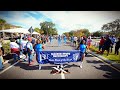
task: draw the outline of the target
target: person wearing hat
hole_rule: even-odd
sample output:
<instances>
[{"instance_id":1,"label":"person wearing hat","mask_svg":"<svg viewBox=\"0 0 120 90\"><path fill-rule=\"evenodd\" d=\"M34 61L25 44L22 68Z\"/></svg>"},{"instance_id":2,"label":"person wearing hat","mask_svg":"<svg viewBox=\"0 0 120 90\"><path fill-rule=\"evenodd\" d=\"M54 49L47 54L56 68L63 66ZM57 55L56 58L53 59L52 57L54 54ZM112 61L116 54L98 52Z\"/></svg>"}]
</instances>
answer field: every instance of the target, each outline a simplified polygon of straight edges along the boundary
<instances>
[{"instance_id":1,"label":"person wearing hat","mask_svg":"<svg viewBox=\"0 0 120 90\"><path fill-rule=\"evenodd\" d=\"M32 65L33 61L33 53L34 51L32 43L31 44L32 38L30 37L28 37L28 43L26 45L28 56L28 62L29 66Z\"/></svg>"}]
</instances>

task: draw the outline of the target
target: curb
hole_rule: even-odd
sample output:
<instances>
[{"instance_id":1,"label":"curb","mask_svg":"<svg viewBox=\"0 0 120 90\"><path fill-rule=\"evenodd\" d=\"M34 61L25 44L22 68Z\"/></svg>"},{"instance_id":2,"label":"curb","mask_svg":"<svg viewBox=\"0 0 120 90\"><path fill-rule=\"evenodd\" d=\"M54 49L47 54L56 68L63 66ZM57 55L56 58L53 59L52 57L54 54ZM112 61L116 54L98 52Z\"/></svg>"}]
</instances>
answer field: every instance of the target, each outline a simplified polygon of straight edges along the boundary
<instances>
[{"instance_id":1,"label":"curb","mask_svg":"<svg viewBox=\"0 0 120 90\"><path fill-rule=\"evenodd\" d=\"M105 62L116 68L120 70L120 64L117 63L113 61L107 59L100 55L93 53L95 52L89 51L89 53L99 58L100 59L104 60Z\"/></svg>"}]
</instances>

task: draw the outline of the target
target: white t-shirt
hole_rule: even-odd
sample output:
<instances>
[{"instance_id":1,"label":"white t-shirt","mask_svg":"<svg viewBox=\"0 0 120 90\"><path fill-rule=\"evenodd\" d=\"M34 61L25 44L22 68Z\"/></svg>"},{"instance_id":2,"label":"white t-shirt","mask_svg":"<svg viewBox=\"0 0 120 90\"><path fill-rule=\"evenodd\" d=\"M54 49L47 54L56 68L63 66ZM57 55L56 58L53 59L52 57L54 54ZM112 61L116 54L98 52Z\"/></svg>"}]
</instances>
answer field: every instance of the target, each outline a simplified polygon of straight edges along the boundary
<instances>
[{"instance_id":1,"label":"white t-shirt","mask_svg":"<svg viewBox=\"0 0 120 90\"><path fill-rule=\"evenodd\" d=\"M30 51L31 49L33 53L34 51L32 43L28 42L26 47L30 49Z\"/></svg>"},{"instance_id":2,"label":"white t-shirt","mask_svg":"<svg viewBox=\"0 0 120 90\"><path fill-rule=\"evenodd\" d=\"M15 42L10 42L10 48L19 48L19 45Z\"/></svg>"},{"instance_id":3,"label":"white t-shirt","mask_svg":"<svg viewBox=\"0 0 120 90\"><path fill-rule=\"evenodd\" d=\"M74 37L74 41L77 41L77 37Z\"/></svg>"},{"instance_id":4,"label":"white t-shirt","mask_svg":"<svg viewBox=\"0 0 120 90\"><path fill-rule=\"evenodd\" d=\"M23 40L21 41L22 49L25 49L26 44L28 41Z\"/></svg>"},{"instance_id":5,"label":"white t-shirt","mask_svg":"<svg viewBox=\"0 0 120 90\"><path fill-rule=\"evenodd\" d=\"M0 42L0 47L2 47L2 44Z\"/></svg>"}]
</instances>

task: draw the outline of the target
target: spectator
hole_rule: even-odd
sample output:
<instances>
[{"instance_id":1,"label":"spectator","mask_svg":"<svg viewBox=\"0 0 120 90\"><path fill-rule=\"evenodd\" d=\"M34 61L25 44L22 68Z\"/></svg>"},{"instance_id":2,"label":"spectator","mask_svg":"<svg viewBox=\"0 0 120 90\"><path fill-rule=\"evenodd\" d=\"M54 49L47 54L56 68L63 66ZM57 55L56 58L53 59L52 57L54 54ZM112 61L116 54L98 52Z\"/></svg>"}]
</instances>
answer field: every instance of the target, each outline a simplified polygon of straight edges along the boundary
<instances>
[{"instance_id":1,"label":"spectator","mask_svg":"<svg viewBox=\"0 0 120 90\"><path fill-rule=\"evenodd\" d=\"M73 46L75 46L76 48L77 44L77 39L79 39L75 36L73 39Z\"/></svg>"},{"instance_id":2,"label":"spectator","mask_svg":"<svg viewBox=\"0 0 120 90\"><path fill-rule=\"evenodd\" d=\"M42 45L42 41L38 39L36 41L35 49L36 55L36 59L39 64L41 62L37 60L39 59L38 58L39 54L42 50L43 48L44 50L44 46ZM41 59L41 58L40 57L40 59Z\"/></svg>"},{"instance_id":3,"label":"spectator","mask_svg":"<svg viewBox=\"0 0 120 90\"><path fill-rule=\"evenodd\" d=\"M92 41L89 36L86 43L87 43L87 48L89 51L91 44Z\"/></svg>"},{"instance_id":4,"label":"spectator","mask_svg":"<svg viewBox=\"0 0 120 90\"><path fill-rule=\"evenodd\" d=\"M119 55L120 42L120 38L119 37L117 43L116 41L115 50L115 54Z\"/></svg>"},{"instance_id":5,"label":"spectator","mask_svg":"<svg viewBox=\"0 0 120 90\"><path fill-rule=\"evenodd\" d=\"M112 43L112 45L110 47L110 51L112 54L112 50L114 43L115 45L116 40L114 36L111 36L110 39Z\"/></svg>"},{"instance_id":6,"label":"spectator","mask_svg":"<svg viewBox=\"0 0 120 90\"><path fill-rule=\"evenodd\" d=\"M0 45L2 52L3 57L5 55L4 52L4 48L2 46L2 40L0 40Z\"/></svg>"},{"instance_id":7,"label":"spectator","mask_svg":"<svg viewBox=\"0 0 120 90\"><path fill-rule=\"evenodd\" d=\"M25 60L27 60L27 53L26 46L28 41L26 36L25 35L21 43L23 55L24 53L25 57L26 55Z\"/></svg>"},{"instance_id":8,"label":"spectator","mask_svg":"<svg viewBox=\"0 0 120 90\"><path fill-rule=\"evenodd\" d=\"M2 50L0 46L0 70L3 69L4 66L3 65L4 61L2 56L3 54L2 55Z\"/></svg>"},{"instance_id":9,"label":"spectator","mask_svg":"<svg viewBox=\"0 0 120 90\"><path fill-rule=\"evenodd\" d=\"M107 53L107 57L108 56L110 48L110 47L112 44L111 40L109 38L109 34L108 36L107 34L106 39L103 46L101 54L103 54L106 49Z\"/></svg>"},{"instance_id":10,"label":"spectator","mask_svg":"<svg viewBox=\"0 0 120 90\"><path fill-rule=\"evenodd\" d=\"M19 60L20 58L20 50L19 45L14 41L16 40L12 38L10 44L11 53L13 53L13 57L16 62L16 60L17 56Z\"/></svg>"},{"instance_id":11,"label":"spectator","mask_svg":"<svg viewBox=\"0 0 120 90\"><path fill-rule=\"evenodd\" d=\"M105 41L104 37L101 37L101 39L99 43L99 52L101 49L101 47L102 49Z\"/></svg>"},{"instance_id":12,"label":"spectator","mask_svg":"<svg viewBox=\"0 0 120 90\"><path fill-rule=\"evenodd\" d=\"M28 39L28 43L26 45L28 56L28 65L31 66L33 62L33 53L34 51L32 43L31 44L32 38L30 36Z\"/></svg>"}]
</instances>

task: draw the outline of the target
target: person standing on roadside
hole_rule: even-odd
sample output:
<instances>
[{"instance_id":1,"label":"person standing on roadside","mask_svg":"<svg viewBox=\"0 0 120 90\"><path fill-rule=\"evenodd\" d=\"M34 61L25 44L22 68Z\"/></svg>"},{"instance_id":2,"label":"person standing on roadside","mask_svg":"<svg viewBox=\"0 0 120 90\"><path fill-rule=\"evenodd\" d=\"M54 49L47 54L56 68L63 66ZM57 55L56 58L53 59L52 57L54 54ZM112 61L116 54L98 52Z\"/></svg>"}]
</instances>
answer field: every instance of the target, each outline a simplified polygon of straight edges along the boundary
<instances>
[{"instance_id":1,"label":"person standing on roadside","mask_svg":"<svg viewBox=\"0 0 120 90\"><path fill-rule=\"evenodd\" d=\"M119 37L117 43L116 41L115 50L115 54L119 55L120 42L120 38Z\"/></svg>"},{"instance_id":2,"label":"person standing on roadside","mask_svg":"<svg viewBox=\"0 0 120 90\"><path fill-rule=\"evenodd\" d=\"M77 42L78 38L76 36L74 37L73 46L76 47L77 46Z\"/></svg>"},{"instance_id":3,"label":"person standing on roadside","mask_svg":"<svg viewBox=\"0 0 120 90\"><path fill-rule=\"evenodd\" d=\"M110 49L110 48L112 44L111 40L109 39L109 35L107 35L106 38L105 42L104 42L101 54L103 54L106 49L107 53L107 57L108 56Z\"/></svg>"},{"instance_id":4,"label":"person standing on roadside","mask_svg":"<svg viewBox=\"0 0 120 90\"><path fill-rule=\"evenodd\" d=\"M92 39L91 41L90 37L88 37L87 42L87 49L89 50L91 45Z\"/></svg>"},{"instance_id":5,"label":"person standing on roadside","mask_svg":"<svg viewBox=\"0 0 120 90\"><path fill-rule=\"evenodd\" d=\"M24 36L24 37L21 43L22 47L23 54L26 56L25 59L27 62L27 55L26 44L28 43L27 36Z\"/></svg>"},{"instance_id":6,"label":"person standing on roadside","mask_svg":"<svg viewBox=\"0 0 120 90\"><path fill-rule=\"evenodd\" d=\"M4 62L2 55L3 55L2 52L3 54L1 47L0 48L0 70L4 68L3 64Z\"/></svg>"},{"instance_id":7,"label":"person standing on roadside","mask_svg":"<svg viewBox=\"0 0 120 90\"><path fill-rule=\"evenodd\" d=\"M36 59L39 65L41 62L41 55L40 55L43 48L44 50L44 45L43 47L42 42L39 38L38 40L37 38L35 48L36 55ZM40 61L38 59L39 57Z\"/></svg>"},{"instance_id":8,"label":"person standing on roadside","mask_svg":"<svg viewBox=\"0 0 120 90\"><path fill-rule=\"evenodd\" d=\"M20 49L19 45L15 42L15 39L11 38L10 43L11 54L12 52L13 54L14 61L16 61L17 59L16 60L17 56L19 61L20 59Z\"/></svg>"},{"instance_id":9,"label":"person standing on roadside","mask_svg":"<svg viewBox=\"0 0 120 90\"><path fill-rule=\"evenodd\" d=\"M33 64L33 53L34 51L32 43L31 44L32 38L30 37L28 37L28 43L26 45L28 56L28 64L29 66Z\"/></svg>"},{"instance_id":10,"label":"person standing on roadside","mask_svg":"<svg viewBox=\"0 0 120 90\"><path fill-rule=\"evenodd\" d=\"M102 49L105 41L104 37L101 37L101 39L99 43L99 52L101 49L101 47Z\"/></svg>"}]
</instances>

